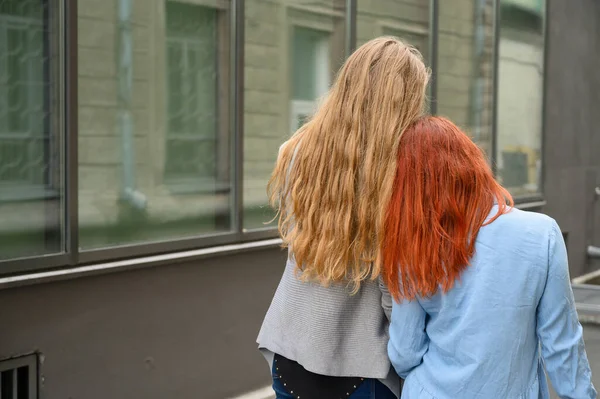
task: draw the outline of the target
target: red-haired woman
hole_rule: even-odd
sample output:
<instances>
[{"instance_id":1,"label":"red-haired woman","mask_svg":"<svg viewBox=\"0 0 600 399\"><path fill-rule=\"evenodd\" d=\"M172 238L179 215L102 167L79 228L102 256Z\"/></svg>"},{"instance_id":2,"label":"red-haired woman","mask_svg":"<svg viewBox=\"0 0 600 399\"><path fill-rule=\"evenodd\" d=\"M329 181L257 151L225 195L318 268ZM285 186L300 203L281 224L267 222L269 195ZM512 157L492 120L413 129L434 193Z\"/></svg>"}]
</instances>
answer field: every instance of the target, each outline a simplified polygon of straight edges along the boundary
<instances>
[{"instance_id":1,"label":"red-haired woman","mask_svg":"<svg viewBox=\"0 0 600 399\"><path fill-rule=\"evenodd\" d=\"M406 379L402 398L472 399L549 398L543 364L556 391L561 398L596 398L569 279L566 249L559 226L548 216L513 209L511 196L495 180L480 149L449 120L437 117L423 117L407 129L401 138L394 191L389 207L384 244L384 278L394 299L388 353L395 370Z\"/></svg>"}]
</instances>

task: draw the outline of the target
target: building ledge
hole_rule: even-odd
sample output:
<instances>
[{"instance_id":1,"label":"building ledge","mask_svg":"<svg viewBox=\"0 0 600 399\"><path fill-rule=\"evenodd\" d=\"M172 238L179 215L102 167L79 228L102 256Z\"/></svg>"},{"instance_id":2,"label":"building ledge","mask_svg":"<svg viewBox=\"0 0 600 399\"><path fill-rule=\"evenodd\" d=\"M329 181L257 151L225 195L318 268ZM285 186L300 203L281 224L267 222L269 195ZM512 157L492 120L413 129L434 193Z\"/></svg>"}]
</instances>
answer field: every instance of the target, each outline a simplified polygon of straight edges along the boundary
<instances>
[{"instance_id":1,"label":"building ledge","mask_svg":"<svg viewBox=\"0 0 600 399\"><path fill-rule=\"evenodd\" d=\"M244 243L217 246L206 248L158 255L139 257L126 260L99 263L77 267L12 276L0 278L0 289L5 289L49 282L58 281L117 272L141 269L143 268L191 261L221 256L243 253L257 250L281 247L282 239L269 239Z\"/></svg>"}]
</instances>

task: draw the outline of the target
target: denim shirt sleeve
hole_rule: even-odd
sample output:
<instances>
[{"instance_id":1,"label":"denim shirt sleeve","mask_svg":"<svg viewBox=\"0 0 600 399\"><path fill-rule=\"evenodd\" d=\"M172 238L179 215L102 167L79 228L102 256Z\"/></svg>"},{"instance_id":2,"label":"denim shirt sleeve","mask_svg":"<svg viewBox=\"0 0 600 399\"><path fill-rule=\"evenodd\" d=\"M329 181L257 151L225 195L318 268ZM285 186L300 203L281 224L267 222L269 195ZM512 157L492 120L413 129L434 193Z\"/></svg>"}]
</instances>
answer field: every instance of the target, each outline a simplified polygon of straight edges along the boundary
<instances>
[{"instance_id":1,"label":"denim shirt sleeve","mask_svg":"<svg viewBox=\"0 0 600 399\"><path fill-rule=\"evenodd\" d=\"M423 357L427 351L429 346L429 340L425 331L426 323L426 313L417 299L410 301L404 300L401 304L393 301L390 328L390 338L388 344L388 355L393 366L399 376L405 379L410 371L422 363Z\"/></svg>"},{"instance_id":2,"label":"denim shirt sleeve","mask_svg":"<svg viewBox=\"0 0 600 399\"><path fill-rule=\"evenodd\" d=\"M540 340L543 360L549 377L556 392L561 399L584 399L597 397L596 391L591 380L591 372L584 346L582 327L579 323L570 282L566 247L559 227L554 221L549 240L548 267L546 284L537 309L537 333Z\"/></svg>"}]
</instances>

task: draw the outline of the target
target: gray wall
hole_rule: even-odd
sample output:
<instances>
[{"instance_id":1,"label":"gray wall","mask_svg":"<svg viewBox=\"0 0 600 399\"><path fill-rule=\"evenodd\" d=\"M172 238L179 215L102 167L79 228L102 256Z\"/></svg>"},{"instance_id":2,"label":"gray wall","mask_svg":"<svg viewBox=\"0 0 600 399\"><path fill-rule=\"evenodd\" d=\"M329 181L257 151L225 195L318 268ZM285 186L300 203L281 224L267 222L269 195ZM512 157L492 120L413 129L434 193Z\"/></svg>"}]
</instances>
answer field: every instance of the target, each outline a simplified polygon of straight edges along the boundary
<instances>
[{"instance_id":1,"label":"gray wall","mask_svg":"<svg viewBox=\"0 0 600 399\"><path fill-rule=\"evenodd\" d=\"M269 384L268 366L256 348L255 339L262 320L283 270L285 254L276 248L233 256L219 257L190 264L166 266L0 291L0 358L33 351L42 352L44 359L41 369L44 380L41 392L43 399L168 399L221 399Z\"/></svg>"},{"instance_id":2,"label":"gray wall","mask_svg":"<svg viewBox=\"0 0 600 399\"><path fill-rule=\"evenodd\" d=\"M549 0L549 13L548 38L545 129L544 134L544 181L547 204L543 211L554 217L567 235L572 277L600 266L586 260L586 246L594 242L600 246L600 204L594 195L594 187L600 184L600 73L598 69L600 62L600 3L596 0Z\"/></svg>"}]
</instances>

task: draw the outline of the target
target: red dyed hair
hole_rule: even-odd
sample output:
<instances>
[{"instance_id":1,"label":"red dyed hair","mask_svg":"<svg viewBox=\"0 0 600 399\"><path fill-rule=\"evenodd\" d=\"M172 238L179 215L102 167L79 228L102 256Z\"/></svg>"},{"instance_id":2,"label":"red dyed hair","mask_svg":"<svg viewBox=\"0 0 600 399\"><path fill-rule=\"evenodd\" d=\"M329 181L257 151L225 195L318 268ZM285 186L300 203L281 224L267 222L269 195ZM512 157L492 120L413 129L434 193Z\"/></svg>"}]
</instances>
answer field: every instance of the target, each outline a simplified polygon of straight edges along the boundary
<instances>
[{"instance_id":1,"label":"red dyed hair","mask_svg":"<svg viewBox=\"0 0 600 399\"><path fill-rule=\"evenodd\" d=\"M413 299L417 296L428 297L434 295L440 287L446 293L467 266L475 250L475 240L481 227L492 222L502 214L507 212L514 204L511 195L495 180L483 153L468 136L446 118L426 116L419 119L405 131L400 140L396 175L393 194L389 204L383 248L383 278L395 300ZM494 203L498 203L498 211L493 217L486 221Z\"/></svg>"}]
</instances>

